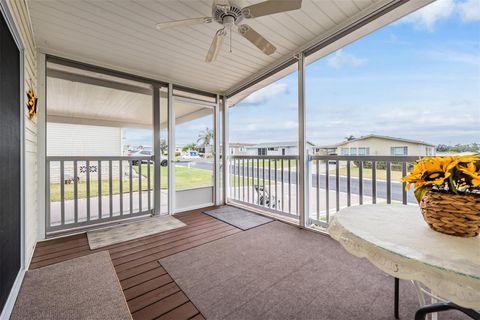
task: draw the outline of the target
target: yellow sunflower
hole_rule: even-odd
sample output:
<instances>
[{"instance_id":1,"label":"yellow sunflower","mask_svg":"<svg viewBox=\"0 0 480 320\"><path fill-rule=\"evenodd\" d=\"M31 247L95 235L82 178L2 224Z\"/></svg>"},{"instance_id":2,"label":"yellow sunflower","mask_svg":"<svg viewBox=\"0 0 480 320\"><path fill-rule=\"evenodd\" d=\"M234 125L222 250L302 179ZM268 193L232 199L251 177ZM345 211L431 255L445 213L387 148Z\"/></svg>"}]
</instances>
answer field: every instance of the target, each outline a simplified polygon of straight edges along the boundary
<instances>
[{"instance_id":1,"label":"yellow sunflower","mask_svg":"<svg viewBox=\"0 0 480 320\"><path fill-rule=\"evenodd\" d=\"M466 165L459 168L460 171L467 175L471 178L471 183L473 187L480 187L480 171L476 166L474 162L468 162L470 163L466 163Z\"/></svg>"}]
</instances>

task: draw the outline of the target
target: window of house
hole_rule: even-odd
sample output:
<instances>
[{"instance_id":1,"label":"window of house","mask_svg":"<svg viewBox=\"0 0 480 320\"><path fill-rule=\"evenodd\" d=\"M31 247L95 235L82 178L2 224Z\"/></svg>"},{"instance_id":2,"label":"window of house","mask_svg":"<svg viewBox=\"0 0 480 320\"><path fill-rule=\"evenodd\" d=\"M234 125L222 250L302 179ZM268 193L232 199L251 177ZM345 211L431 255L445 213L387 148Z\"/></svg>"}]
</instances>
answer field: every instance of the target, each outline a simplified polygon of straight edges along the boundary
<instances>
[{"instance_id":1,"label":"window of house","mask_svg":"<svg viewBox=\"0 0 480 320\"><path fill-rule=\"evenodd\" d=\"M360 147L359 149L358 147L358 155L361 156L365 156L369 155L369 148L364 147Z\"/></svg>"},{"instance_id":2,"label":"window of house","mask_svg":"<svg viewBox=\"0 0 480 320\"><path fill-rule=\"evenodd\" d=\"M357 148L350 148L350 155L352 156L356 156L357 154Z\"/></svg>"},{"instance_id":3,"label":"window of house","mask_svg":"<svg viewBox=\"0 0 480 320\"><path fill-rule=\"evenodd\" d=\"M341 155L344 156L348 156L349 154L349 148L341 148Z\"/></svg>"},{"instance_id":4,"label":"window of house","mask_svg":"<svg viewBox=\"0 0 480 320\"><path fill-rule=\"evenodd\" d=\"M263 156L267 155L267 148L258 148L258 154L259 156Z\"/></svg>"},{"instance_id":5,"label":"window of house","mask_svg":"<svg viewBox=\"0 0 480 320\"><path fill-rule=\"evenodd\" d=\"M391 155L394 156L404 156L408 155L408 147L404 146L406 147L391 147Z\"/></svg>"}]
</instances>

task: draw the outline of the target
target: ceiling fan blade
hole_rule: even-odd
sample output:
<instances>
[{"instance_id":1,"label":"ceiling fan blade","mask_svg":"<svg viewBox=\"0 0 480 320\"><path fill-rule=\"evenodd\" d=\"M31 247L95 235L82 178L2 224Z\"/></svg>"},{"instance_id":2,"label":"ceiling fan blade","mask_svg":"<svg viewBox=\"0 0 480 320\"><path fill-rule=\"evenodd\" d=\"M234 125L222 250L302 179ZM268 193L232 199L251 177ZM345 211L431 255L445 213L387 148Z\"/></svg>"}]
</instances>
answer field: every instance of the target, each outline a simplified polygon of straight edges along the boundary
<instances>
[{"instance_id":1,"label":"ceiling fan blade","mask_svg":"<svg viewBox=\"0 0 480 320\"><path fill-rule=\"evenodd\" d=\"M302 4L302 0L269 0L243 8L242 12L245 18L253 18L273 14L289 11L300 9Z\"/></svg>"},{"instance_id":2,"label":"ceiling fan blade","mask_svg":"<svg viewBox=\"0 0 480 320\"><path fill-rule=\"evenodd\" d=\"M184 26L195 25L200 24L211 23L213 19L210 17L200 17L198 18L187 19L181 20L171 21L160 23L159 22L156 26L157 30L161 30L167 28Z\"/></svg>"},{"instance_id":3,"label":"ceiling fan blade","mask_svg":"<svg viewBox=\"0 0 480 320\"><path fill-rule=\"evenodd\" d=\"M276 47L248 25L246 24L241 24L238 29L239 33L257 47L263 52L267 55L271 55L272 54L276 51Z\"/></svg>"},{"instance_id":4,"label":"ceiling fan blade","mask_svg":"<svg viewBox=\"0 0 480 320\"><path fill-rule=\"evenodd\" d=\"M219 29L216 33L210 47L206 57L205 61L209 63L215 60L223 42L226 32L224 29Z\"/></svg>"}]
</instances>

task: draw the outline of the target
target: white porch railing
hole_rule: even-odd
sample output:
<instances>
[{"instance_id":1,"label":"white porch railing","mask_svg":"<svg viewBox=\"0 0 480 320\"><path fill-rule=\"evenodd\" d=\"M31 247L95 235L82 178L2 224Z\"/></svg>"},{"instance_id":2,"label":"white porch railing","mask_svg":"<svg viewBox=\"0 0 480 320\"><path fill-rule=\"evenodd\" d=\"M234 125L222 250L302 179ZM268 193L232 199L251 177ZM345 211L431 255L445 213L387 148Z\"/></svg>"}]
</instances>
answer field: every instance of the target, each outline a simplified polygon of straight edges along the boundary
<instances>
[{"instance_id":1,"label":"white porch railing","mask_svg":"<svg viewBox=\"0 0 480 320\"><path fill-rule=\"evenodd\" d=\"M80 229L110 222L153 213L153 175L149 164L153 161L152 157L64 157L52 156L46 158L46 233L50 234ZM147 163L146 168L142 168L142 163Z\"/></svg>"},{"instance_id":2,"label":"white porch railing","mask_svg":"<svg viewBox=\"0 0 480 320\"><path fill-rule=\"evenodd\" d=\"M230 178L229 199L235 201L251 205L279 214L297 218L298 194L297 172L298 168L298 156L233 156L229 158L230 168Z\"/></svg>"},{"instance_id":3,"label":"white porch railing","mask_svg":"<svg viewBox=\"0 0 480 320\"><path fill-rule=\"evenodd\" d=\"M412 191L405 191L405 184L400 182L400 178L406 175L411 165L420 157L412 156L309 156L306 176L308 180L310 205L309 210L309 223L327 227L333 214L344 207L369 203L392 202L407 204L416 202ZM278 214L298 218L298 167L298 156L231 156L229 161L230 165L230 186L229 197L230 201L237 202L260 208Z\"/></svg>"}]
</instances>

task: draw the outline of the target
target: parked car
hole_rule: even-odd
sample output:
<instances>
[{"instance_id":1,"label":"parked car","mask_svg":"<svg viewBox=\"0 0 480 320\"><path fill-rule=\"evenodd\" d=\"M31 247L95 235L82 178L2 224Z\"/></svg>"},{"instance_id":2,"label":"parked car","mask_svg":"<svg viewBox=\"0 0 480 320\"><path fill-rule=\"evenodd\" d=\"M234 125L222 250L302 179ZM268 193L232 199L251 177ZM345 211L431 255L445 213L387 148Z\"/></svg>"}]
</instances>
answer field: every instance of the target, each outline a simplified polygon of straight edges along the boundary
<instances>
[{"instance_id":1,"label":"parked car","mask_svg":"<svg viewBox=\"0 0 480 320\"><path fill-rule=\"evenodd\" d=\"M143 147L143 149L139 149L132 151L128 153L128 156L136 157L145 156L153 156L153 148L151 147ZM161 166L165 167L169 164L168 163L167 159L162 159L161 162ZM148 160L144 159L146 160L142 160L142 163L153 163L153 160ZM132 160L132 165L138 165L139 160Z\"/></svg>"},{"instance_id":2,"label":"parked car","mask_svg":"<svg viewBox=\"0 0 480 320\"><path fill-rule=\"evenodd\" d=\"M139 157L152 156L153 154L153 149L150 147L144 147L140 149L138 149L136 150L128 153L128 156L135 157ZM132 165L138 165L139 160L132 160ZM147 159L140 161L143 163L151 163L151 160L145 160Z\"/></svg>"},{"instance_id":3,"label":"parked car","mask_svg":"<svg viewBox=\"0 0 480 320\"><path fill-rule=\"evenodd\" d=\"M201 157L198 152L199 151L189 151L182 155L181 159L186 160L200 159Z\"/></svg>"}]
</instances>

